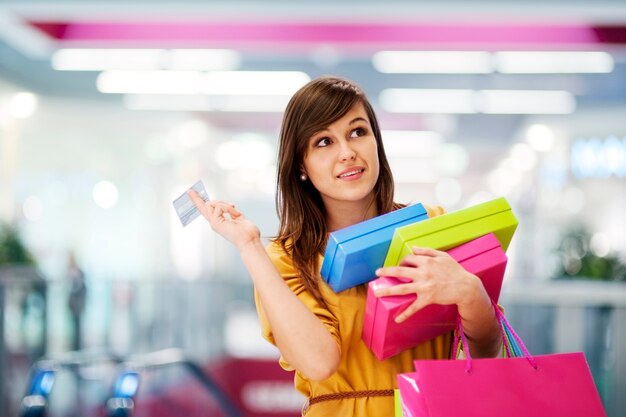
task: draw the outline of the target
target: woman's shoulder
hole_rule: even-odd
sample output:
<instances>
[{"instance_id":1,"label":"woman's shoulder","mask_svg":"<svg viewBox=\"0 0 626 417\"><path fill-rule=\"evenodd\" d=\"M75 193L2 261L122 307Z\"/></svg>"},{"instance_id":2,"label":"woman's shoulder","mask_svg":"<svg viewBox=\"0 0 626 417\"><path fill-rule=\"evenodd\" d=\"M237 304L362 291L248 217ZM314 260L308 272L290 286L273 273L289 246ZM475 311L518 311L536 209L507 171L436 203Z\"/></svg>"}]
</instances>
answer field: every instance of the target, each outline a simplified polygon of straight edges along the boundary
<instances>
[{"instance_id":1,"label":"woman's shoulder","mask_svg":"<svg viewBox=\"0 0 626 417\"><path fill-rule=\"evenodd\" d=\"M436 205L422 204L426 211L429 218L435 217L440 215L445 214L445 210L442 206ZM417 203L413 202L407 204L393 203L393 210L404 208Z\"/></svg>"},{"instance_id":2,"label":"woman's shoulder","mask_svg":"<svg viewBox=\"0 0 626 417\"><path fill-rule=\"evenodd\" d=\"M424 207L426 210L429 218L435 217L440 215L445 214L445 210L442 206L436 205L426 205L425 203Z\"/></svg>"}]
</instances>

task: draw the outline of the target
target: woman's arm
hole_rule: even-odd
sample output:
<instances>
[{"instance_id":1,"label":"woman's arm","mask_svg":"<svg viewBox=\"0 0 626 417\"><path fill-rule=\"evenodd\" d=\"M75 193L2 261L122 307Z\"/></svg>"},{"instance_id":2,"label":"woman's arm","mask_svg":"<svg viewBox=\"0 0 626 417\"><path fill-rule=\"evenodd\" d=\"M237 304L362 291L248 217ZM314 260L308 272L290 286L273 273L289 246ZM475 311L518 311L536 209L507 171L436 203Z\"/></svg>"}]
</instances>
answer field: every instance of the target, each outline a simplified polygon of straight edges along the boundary
<instances>
[{"instance_id":1,"label":"woman's arm","mask_svg":"<svg viewBox=\"0 0 626 417\"><path fill-rule=\"evenodd\" d=\"M413 293L417 295L417 299L395 319L400 323L422 308L430 304L457 305L472 357L497 357L501 349L501 333L491 301L479 278L468 272L447 253L427 248L419 248L413 247L413 255L407 255L399 266L380 268L377 272L377 276L392 276L406 279L409 282L379 290L375 295L380 296L407 294Z\"/></svg>"},{"instance_id":2,"label":"woman's arm","mask_svg":"<svg viewBox=\"0 0 626 417\"><path fill-rule=\"evenodd\" d=\"M331 376L338 368L340 357L340 351L336 341L329 331L316 315L292 292L278 272L261 243L259 229L231 204L217 201L205 202L192 190L189 194L201 214L207 219L214 230L235 245L251 277L272 330L277 347L286 361L305 376L313 380L322 380Z\"/></svg>"}]
</instances>

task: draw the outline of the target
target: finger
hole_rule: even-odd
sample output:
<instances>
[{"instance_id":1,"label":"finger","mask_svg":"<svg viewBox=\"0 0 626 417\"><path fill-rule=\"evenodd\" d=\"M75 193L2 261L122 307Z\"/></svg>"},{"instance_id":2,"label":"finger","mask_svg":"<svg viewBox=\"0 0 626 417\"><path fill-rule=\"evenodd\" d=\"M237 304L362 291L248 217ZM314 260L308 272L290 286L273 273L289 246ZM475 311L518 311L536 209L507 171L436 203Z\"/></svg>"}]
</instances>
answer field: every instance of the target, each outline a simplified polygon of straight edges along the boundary
<instances>
[{"instance_id":1,"label":"finger","mask_svg":"<svg viewBox=\"0 0 626 417\"><path fill-rule=\"evenodd\" d=\"M206 203L199 194L195 190L191 189L187 191L187 193L194 204L199 211L200 209L206 205Z\"/></svg>"},{"instance_id":2,"label":"finger","mask_svg":"<svg viewBox=\"0 0 626 417\"><path fill-rule=\"evenodd\" d=\"M429 304L428 300L423 296L418 295L416 300L404 310L393 319L397 323L401 323L403 322Z\"/></svg>"},{"instance_id":3,"label":"finger","mask_svg":"<svg viewBox=\"0 0 626 417\"><path fill-rule=\"evenodd\" d=\"M219 202L211 202L207 204L213 209L211 216L221 221L226 220L227 216L231 219L235 219L241 217L242 213L237 210L231 203Z\"/></svg>"},{"instance_id":4,"label":"finger","mask_svg":"<svg viewBox=\"0 0 626 417\"><path fill-rule=\"evenodd\" d=\"M380 268L376 271L376 275L380 277L383 276L389 276L398 278L403 279L414 280L421 275L419 269L413 266L405 266L401 265L399 266L393 266Z\"/></svg>"},{"instance_id":5,"label":"finger","mask_svg":"<svg viewBox=\"0 0 626 417\"><path fill-rule=\"evenodd\" d=\"M398 284L381 288L375 289L374 293L376 297L382 297L398 295L416 294L417 290L417 286L413 283L409 283L405 284Z\"/></svg>"},{"instance_id":6,"label":"finger","mask_svg":"<svg viewBox=\"0 0 626 417\"><path fill-rule=\"evenodd\" d=\"M412 252L414 255L423 256L435 257L444 255L447 252L444 252L430 248L413 246L412 248Z\"/></svg>"}]
</instances>

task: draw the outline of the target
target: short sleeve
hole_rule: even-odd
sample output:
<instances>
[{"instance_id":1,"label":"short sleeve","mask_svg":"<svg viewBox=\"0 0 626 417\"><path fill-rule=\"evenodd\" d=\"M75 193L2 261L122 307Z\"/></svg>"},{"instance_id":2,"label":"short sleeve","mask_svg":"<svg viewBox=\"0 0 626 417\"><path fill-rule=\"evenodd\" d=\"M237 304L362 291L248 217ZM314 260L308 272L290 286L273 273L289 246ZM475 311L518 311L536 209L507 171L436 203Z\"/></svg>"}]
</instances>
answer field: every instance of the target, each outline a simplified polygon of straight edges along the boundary
<instances>
[{"instance_id":1,"label":"short sleeve","mask_svg":"<svg viewBox=\"0 0 626 417\"><path fill-rule=\"evenodd\" d=\"M266 248L268 255L287 285L298 298L302 302L315 314L328 330L335 339L340 348L339 329L339 322L333 313L327 308L316 300L305 288L301 278L296 272L290 257L286 254L278 244L274 243L270 243ZM257 292L256 288L254 293L256 306L262 332L262 336L271 343L276 345L269 321L266 315ZM280 363L281 367L287 370L295 370L281 356Z\"/></svg>"}]
</instances>

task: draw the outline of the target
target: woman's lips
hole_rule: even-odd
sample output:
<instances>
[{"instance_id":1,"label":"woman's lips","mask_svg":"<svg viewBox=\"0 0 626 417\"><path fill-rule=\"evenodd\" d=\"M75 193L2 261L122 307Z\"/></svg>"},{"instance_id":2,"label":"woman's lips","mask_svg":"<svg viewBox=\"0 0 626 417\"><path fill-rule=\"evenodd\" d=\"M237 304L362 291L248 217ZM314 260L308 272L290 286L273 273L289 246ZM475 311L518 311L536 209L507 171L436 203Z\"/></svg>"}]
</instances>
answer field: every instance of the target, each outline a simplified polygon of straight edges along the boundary
<instances>
[{"instance_id":1,"label":"woman's lips","mask_svg":"<svg viewBox=\"0 0 626 417\"><path fill-rule=\"evenodd\" d=\"M356 167L345 170L340 174L336 177L342 180L354 180L359 179L362 175L365 169L362 167Z\"/></svg>"}]
</instances>

